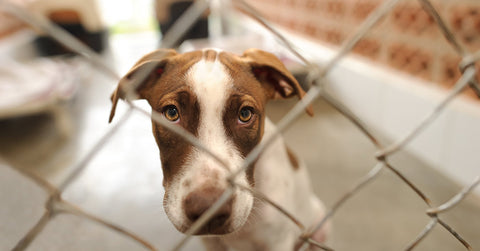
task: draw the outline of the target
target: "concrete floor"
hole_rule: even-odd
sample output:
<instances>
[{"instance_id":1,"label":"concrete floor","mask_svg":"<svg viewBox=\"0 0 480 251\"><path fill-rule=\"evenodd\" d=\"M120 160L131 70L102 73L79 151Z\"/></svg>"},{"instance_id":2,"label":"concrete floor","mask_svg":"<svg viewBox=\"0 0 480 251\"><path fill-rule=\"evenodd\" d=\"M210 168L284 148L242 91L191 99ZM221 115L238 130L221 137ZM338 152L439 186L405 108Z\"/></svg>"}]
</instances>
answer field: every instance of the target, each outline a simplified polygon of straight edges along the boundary
<instances>
[{"instance_id":1,"label":"concrete floor","mask_svg":"<svg viewBox=\"0 0 480 251\"><path fill-rule=\"evenodd\" d=\"M87 65L78 76L83 84L76 98L62 106L72 126L71 132L58 130L58 118L48 114L0 121L0 250L10 250L42 214L46 194L33 183L14 170L22 168L33 172L58 185L99 138L112 126L107 123L110 106L109 96L116 83ZM168 250L182 237L172 226L164 214L162 206L162 177L157 149L150 131L150 120L142 114L134 113L89 164L87 168L63 194L64 198L91 213L115 223L137 234L152 243L160 250ZM349 200L333 218L333 232L327 245L339 250L401 250L420 233L429 220L425 213L426 205L416 194L388 170L384 170L378 178ZM314 106L316 115L312 118L303 115L285 134L288 143L295 152L305 160L310 170L315 191L329 208L364 175L375 165L375 148L347 119L319 100ZM60 215L50 222L44 230L33 243L29 250L143 250L141 246L99 225L73 215ZM408 153L398 153L390 161L438 205L453 197L461 188ZM474 196L470 196L453 210L443 215L442 219L449 224L476 249L480 249L480 200ZM437 226L433 231L415 250L465 250L454 238L441 227ZM128 50L117 53L116 46L123 46L120 40L112 46L113 60L121 71L129 67L139 55ZM270 103L268 114L274 121L278 120L293 103L289 101ZM183 250L200 250L199 241L194 239ZM116 122L125 109L125 105L121 105Z\"/></svg>"}]
</instances>

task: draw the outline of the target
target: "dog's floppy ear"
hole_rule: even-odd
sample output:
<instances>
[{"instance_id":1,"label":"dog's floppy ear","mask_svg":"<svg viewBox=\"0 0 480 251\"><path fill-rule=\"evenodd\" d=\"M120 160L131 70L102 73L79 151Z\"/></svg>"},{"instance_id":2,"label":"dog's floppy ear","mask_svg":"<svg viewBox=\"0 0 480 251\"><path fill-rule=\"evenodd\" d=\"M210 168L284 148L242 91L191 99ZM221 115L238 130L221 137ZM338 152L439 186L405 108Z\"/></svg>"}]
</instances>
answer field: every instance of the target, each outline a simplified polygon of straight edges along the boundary
<instances>
[{"instance_id":1,"label":"dog's floppy ear","mask_svg":"<svg viewBox=\"0 0 480 251\"><path fill-rule=\"evenodd\" d=\"M133 66L125 76L120 79L116 89L111 96L112 106L109 119L109 123L111 122L115 114L116 107L119 99L124 99L126 96L126 92L135 89L138 98L145 98L145 90L157 80L161 76L165 69L168 59L173 56L177 55L176 51L172 49L159 49L144 56Z\"/></svg>"},{"instance_id":2,"label":"dog's floppy ear","mask_svg":"<svg viewBox=\"0 0 480 251\"><path fill-rule=\"evenodd\" d=\"M288 71L284 65L275 55L258 49L249 49L244 52L242 57L244 57L251 66L252 72L255 76L263 85L267 91L267 95L272 99L287 98L297 95L301 99L306 94L293 75ZM305 111L311 116L313 116L313 108L309 105Z\"/></svg>"}]
</instances>

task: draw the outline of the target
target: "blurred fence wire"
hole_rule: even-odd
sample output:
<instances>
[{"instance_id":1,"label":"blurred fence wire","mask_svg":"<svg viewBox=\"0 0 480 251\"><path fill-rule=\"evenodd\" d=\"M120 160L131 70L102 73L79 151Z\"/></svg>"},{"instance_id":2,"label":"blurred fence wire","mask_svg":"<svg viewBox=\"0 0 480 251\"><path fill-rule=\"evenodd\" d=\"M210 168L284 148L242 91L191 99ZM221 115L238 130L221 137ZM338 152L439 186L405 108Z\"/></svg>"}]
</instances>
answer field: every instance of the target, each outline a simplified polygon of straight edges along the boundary
<instances>
[{"instance_id":1,"label":"blurred fence wire","mask_svg":"<svg viewBox=\"0 0 480 251\"><path fill-rule=\"evenodd\" d=\"M389 162L389 157L402 149L432 123L461 91L470 87L478 94L480 89L476 77L475 63L480 60L480 51L471 53L458 41L429 0L418 0L424 9L435 21L446 39L462 59L459 66L463 75L444 99L412 130L398 141L390 145L382 145L368 126L338 100L332 96L323 88L326 77L334 66L346 55L351 52L353 47L402 0L386 0L370 14L353 35L343 44L334 57L323 66L319 66L305 59L292 42L273 26L245 0L231 0L236 9L252 18L267 29L290 51L309 68L308 78L310 87L305 98L298 102L279 122L277 133L265 140L266 143L253 149L244 161L241 169L231 174L228 178L230 186L215 204L198 219L185 236L172 250L180 250L193 234L202 227L222 204L227 202L234 189L244 189L254 196L271 204L295 223L299 222L293 215L268 200L268 194L262 194L254 189L247 188L235 182L235 177L244 170L283 132L303 113L304 109L317 99L323 99L356 125L377 148L376 158L377 164L346 193L338 199L328 211L324 219L317 226L306 226L295 224L303 231L299 239L304 242L298 249L303 250L312 245L324 250L334 250L310 238L315 231L323 226L329 218L333 217L342 205L378 176L381 171L386 169L392 172L418 195L428 207L425 214L432 219L418 235L404 250L413 250L436 227L442 227L449 232L468 250L473 250L468 242L447 223L441 217L444 212L453 208L472 190L480 183L480 178L476 178L471 185L466 187L450 200L439 206L435 206L426 194ZM98 223L136 241L147 249L156 250L154 246L141 238L141 237L105 220L90 214L62 198L62 193L75 179L79 177L92 159L134 112L144 114L163 126L184 137L189 142L210 155L222 165L226 166L215 154L205 147L192 135L178 127L166 122L164 118L153 110L151 114L131 102L136 95L132 90L127 90L127 101L129 108L115 124L108 130L76 165L68 176L57 188L32 173L22 171L23 175L31 179L48 192L49 196L46 202L43 216L17 244L13 250L25 250L55 216L64 213L76 215ZM64 45L85 58L98 69L115 80L119 80L119 76L100 56L44 17L35 15L10 0L0 0L0 8L35 28L43 31ZM163 38L161 46L165 48L171 47L210 6L210 1L202 0L195 2L178 20ZM147 77L147 70L143 77Z\"/></svg>"}]
</instances>

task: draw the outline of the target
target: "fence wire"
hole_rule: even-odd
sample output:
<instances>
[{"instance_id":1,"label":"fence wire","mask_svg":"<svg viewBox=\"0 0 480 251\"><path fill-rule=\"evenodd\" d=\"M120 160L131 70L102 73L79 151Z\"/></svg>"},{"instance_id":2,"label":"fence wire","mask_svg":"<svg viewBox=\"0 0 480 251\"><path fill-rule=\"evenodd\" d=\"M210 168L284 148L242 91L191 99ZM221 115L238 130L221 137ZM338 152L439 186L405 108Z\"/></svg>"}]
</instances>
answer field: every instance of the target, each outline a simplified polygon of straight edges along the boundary
<instances>
[{"instance_id":1,"label":"fence wire","mask_svg":"<svg viewBox=\"0 0 480 251\"><path fill-rule=\"evenodd\" d=\"M448 94L417 126L401 139L390 145L382 145L368 126L343 104L341 100L336 99L323 88L326 78L336 64L350 52L354 46L402 0L387 0L374 10L352 36L343 44L334 57L323 66L319 66L307 60L296 48L294 43L284 36L248 3L243 0L231 0L236 8L256 21L268 30L291 52L309 68L308 77L310 88L305 97L296 104L278 123L276 133L268 138L264 139L265 143L254 148L244 161L240 169L230 174L227 180L230 185L217 202L198 219L187 232L185 236L172 250L180 250L195 232L199 230L222 205L227 202L235 189L241 189L250 193L255 197L273 206L292 221L303 233L298 237L303 243L298 250L304 250L313 245L324 250L334 250L322 244L315 242L311 237L315 231L321 228L329 218L333 217L346 201L357 194L384 170L389 170L414 191L425 203L428 207L425 214L432 219L409 245L404 250L413 250L438 225L444 228L468 250L473 250L466 240L440 217L443 213L453 208L465 198L480 182L478 177L450 200L436 207L426 194L389 162L389 157L405 147L411 140L415 138L436 119L459 93L466 88L471 88L480 96L480 89L476 78L475 63L480 60L480 51L471 53L458 41L429 0L418 0L424 9L435 21L446 39L462 59L459 65L462 75ZM352 122L377 148L376 158L377 164L330 207L324 218L319 224L312 226L305 226L292 214L268 199L268 195L237 183L234 178L245 170L263 151L303 113L305 108L318 99L323 99ZM131 102L137 95L134 87L124 91L129 108L115 124L109 129L74 167L72 172L59 186L55 187L36 175L21 169L22 174L36 183L48 193L48 199L45 203L45 210L43 216L17 244L12 250L25 250L55 216L64 213L76 215L98 223L137 242L149 250L156 250L156 248L136 234L86 212L77 206L63 199L62 194L73 181L80 176L89 163L134 112L143 114L173 132L180 135L193 145L208 154L220 164L228 169L224 162L188 132L167 122L165 118L155 111L149 112L142 109ZM120 76L94 52L44 17L35 15L22 7L8 0L0 0L0 7L36 29L43 31L64 45L85 58L92 64L99 66L98 70L118 81ZM210 1L203 0L195 2L180 18L169 32L163 37L161 46L167 48L174 44L202 14L211 5ZM138 84L148 75L148 69L133 81Z\"/></svg>"}]
</instances>

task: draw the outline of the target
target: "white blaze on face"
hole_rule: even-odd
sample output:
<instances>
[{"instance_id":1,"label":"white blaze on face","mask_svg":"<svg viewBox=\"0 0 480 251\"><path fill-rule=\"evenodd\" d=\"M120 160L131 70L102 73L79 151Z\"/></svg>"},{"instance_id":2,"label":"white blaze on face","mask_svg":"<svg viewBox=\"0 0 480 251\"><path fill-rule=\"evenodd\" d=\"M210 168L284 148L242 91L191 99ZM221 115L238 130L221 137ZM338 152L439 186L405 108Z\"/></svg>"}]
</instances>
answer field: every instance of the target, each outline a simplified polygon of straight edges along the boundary
<instances>
[{"instance_id":1,"label":"white blaze on face","mask_svg":"<svg viewBox=\"0 0 480 251\"><path fill-rule=\"evenodd\" d=\"M235 151L233 143L227 139L223 121L223 116L227 99L230 93L232 85L232 81L230 77L226 72L224 67L218 60L212 61L201 60L193 66L187 75L187 81L191 86L197 98L200 108L200 116L199 127L197 131L199 140L207 147L216 154L225 159L229 157L233 151Z\"/></svg>"},{"instance_id":2,"label":"white blaze on face","mask_svg":"<svg viewBox=\"0 0 480 251\"><path fill-rule=\"evenodd\" d=\"M226 103L233 87L233 83L223 64L218 60L208 60L202 59L190 68L186 75L186 82L192 89L196 97L200 108L199 125L197 131L199 140L211 151L227 163L229 164L228 169L220 164L207 154L200 150L194 148L186 162L181 175L172 184L171 190L178 192L177 197L168 203L171 208L170 213L175 215L176 220L171 221L182 226L186 220L185 216L181 215L182 201L189 193L203 186L214 186L223 190L229 187L226 180L230 172L240 167L243 158L230 137L227 136L224 123L224 114L226 110ZM250 212L253 202L253 197L248 193L237 189L234 194L235 198L232 209L232 214L231 227L236 228L240 227L246 220ZM248 182L245 174L237 176L236 181L244 185L248 186ZM184 186L187 182L190 186Z\"/></svg>"}]
</instances>

